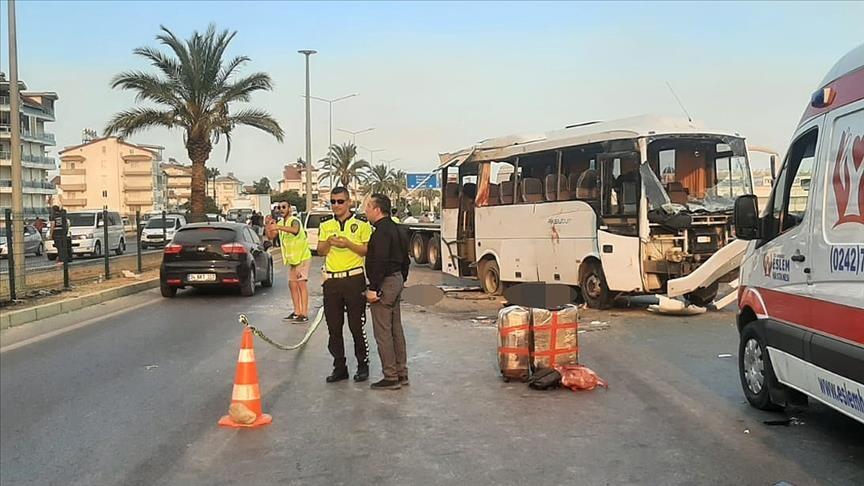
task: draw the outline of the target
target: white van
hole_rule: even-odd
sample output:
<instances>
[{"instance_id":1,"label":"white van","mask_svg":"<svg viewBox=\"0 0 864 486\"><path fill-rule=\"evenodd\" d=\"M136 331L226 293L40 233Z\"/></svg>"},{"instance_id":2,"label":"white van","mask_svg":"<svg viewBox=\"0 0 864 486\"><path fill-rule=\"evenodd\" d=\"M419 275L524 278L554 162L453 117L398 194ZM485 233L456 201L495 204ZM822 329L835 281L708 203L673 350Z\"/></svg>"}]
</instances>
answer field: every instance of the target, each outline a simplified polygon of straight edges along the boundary
<instances>
[{"instance_id":1,"label":"white van","mask_svg":"<svg viewBox=\"0 0 864 486\"><path fill-rule=\"evenodd\" d=\"M162 215L151 217L141 232L140 244L143 251L152 247L161 247L165 245L166 241L171 241L175 235L176 231L186 224L185 216L177 214L166 214L163 220Z\"/></svg>"},{"instance_id":2,"label":"white van","mask_svg":"<svg viewBox=\"0 0 864 486\"><path fill-rule=\"evenodd\" d=\"M307 238L311 252L317 254L318 237L320 224L328 220L333 218L333 213L327 209L319 209L306 213L302 213L300 216L307 234Z\"/></svg>"},{"instance_id":3,"label":"white van","mask_svg":"<svg viewBox=\"0 0 864 486\"><path fill-rule=\"evenodd\" d=\"M748 402L759 409L777 409L806 395L864 423L864 159L864 44L844 56L833 68L813 96L796 131L766 206L758 217L755 196L741 196L735 203L735 223L737 238L750 241L740 272L738 328L740 332L739 365L741 382Z\"/></svg>"},{"instance_id":4,"label":"white van","mask_svg":"<svg viewBox=\"0 0 864 486\"><path fill-rule=\"evenodd\" d=\"M115 211L107 211L108 238L105 242L105 223L102 210L85 210L67 213L73 256L82 255L88 255L96 257L102 256L104 251L113 251L118 255L122 255L126 250L125 233L121 216ZM55 260L58 255L58 250L54 245L53 240L49 239L45 243L46 254L49 260Z\"/></svg>"}]
</instances>

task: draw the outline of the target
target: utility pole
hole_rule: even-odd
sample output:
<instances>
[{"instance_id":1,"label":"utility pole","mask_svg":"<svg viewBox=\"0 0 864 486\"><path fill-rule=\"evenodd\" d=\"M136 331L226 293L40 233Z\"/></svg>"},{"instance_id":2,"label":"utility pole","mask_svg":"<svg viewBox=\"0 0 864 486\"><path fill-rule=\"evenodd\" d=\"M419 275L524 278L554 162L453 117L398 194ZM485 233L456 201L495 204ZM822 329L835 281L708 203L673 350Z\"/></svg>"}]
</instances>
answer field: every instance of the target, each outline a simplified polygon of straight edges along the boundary
<instances>
[{"instance_id":1,"label":"utility pole","mask_svg":"<svg viewBox=\"0 0 864 486\"><path fill-rule=\"evenodd\" d=\"M314 50L300 50L299 52L305 56L305 67L306 89L305 93L306 123L306 212L311 211L312 207L312 160L311 137L310 102L310 56L318 52Z\"/></svg>"},{"instance_id":2,"label":"utility pole","mask_svg":"<svg viewBox=\"0 0 864 486\"><path fill-rule=\"evenodd\" d=\"M19 291L24 291L26 259L24 253L24 235L23 182L20 110L20 100L17 57L17 45L15 0L8 0L8 28L9 50L10 92L11 152L11 166L12 216L12 253L17 257L14 258L16 287Z\"/></svg>"}]
</instances>

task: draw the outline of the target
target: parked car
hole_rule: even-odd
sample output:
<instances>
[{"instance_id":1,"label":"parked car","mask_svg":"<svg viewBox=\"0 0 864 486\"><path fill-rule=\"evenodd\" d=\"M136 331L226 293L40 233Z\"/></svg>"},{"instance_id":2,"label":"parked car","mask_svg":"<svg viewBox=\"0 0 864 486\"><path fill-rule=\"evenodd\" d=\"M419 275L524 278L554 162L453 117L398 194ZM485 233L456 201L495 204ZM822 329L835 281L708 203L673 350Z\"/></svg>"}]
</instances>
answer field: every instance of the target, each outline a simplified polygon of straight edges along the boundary
<instances>
[{"instance_id":1,"label":"parked car","mask_svg":"<svg viewBox=\"0 0 864 486\"><path fill-rule=\"evenodd\" d=\"M107 211L108 238L105 242L105 227L106 223L103 219L103 210L85 210L67 213L73 256L80 255L88 255L96 257L103 256L103 252L112 250L118 255L122 255L126 251L125 233L120 215L115 211ZM58 255L58 249L54 247L53 240L45 240L44 246L49 260L55 260Z\"/></svg>"},{"instance_id":2,"label":"parked car","mask_svg":"<svg viewBox=\"0 0 864 486\"><path fill-rule=\"evenodd\" d=\"M207 213L206 216L208 221L211 222L223 222L225 221L225 217L223 215L214 213Z\"/></svg>"},{"instance_id":3,"label":"parked car","mask_svg":"<svg viewBox=\"0 0 864 486\"><path fill-rule=\"evenodd\" d=\"M734 219L737 238L750 241L740 272L738 327L740 380L746 399L755 408L773 410L805 401L808 396L864 424L864 279L862 275L864 231L864 177L860 169L864 148L861 137L864 133L864 44L843 57L816 88L793 137L765 208L759 215L756 195L742 196L736 200Z\"/></svg>"},{"instance_id":4,"label":"parked car","mask_svg":"<svg viewBox=\"0 0 864 486\"><path fill-rule=\"evenodd\" d=\"M140 243L142 250L148 249L151 247L160 247L165 245L164 238L170 241L178 230L187 223L184 216L173 214L165 216L164 220L161 216L150 218L142 231L140 238ZM163 226L165 229L163 233Z\"/></svg>"},{"instance_id":5,"label":"parked car","mask_svg":"<svg viewBox=\"0 0 864 486\"><path fill-rule=\"evenodd\" d=\"M247 225L227 222L225 223L192 223L181 228L165 248L163 259L160 269L160 287L163 297L174 297L178 289L189 287L239 287L243 296L253 296L258 282L264 287L272 287L274 274L272 255L267 251L270 242L263 242Z\"/></svg>"},{"instance_id":6,"label":"parked car","mask_svg":"<svg viewBox=\"0 0 864 486\"><path fill-rule=\"evenodd\" d=\"M32 253L40 257L44 251L44 242L42 237L33 225L25 225L24 230L24 250L26 255ZM5 227L0 229L0 258L8 258L9 252L7 245L7 231Z\"/></svg>"}]
</instances>

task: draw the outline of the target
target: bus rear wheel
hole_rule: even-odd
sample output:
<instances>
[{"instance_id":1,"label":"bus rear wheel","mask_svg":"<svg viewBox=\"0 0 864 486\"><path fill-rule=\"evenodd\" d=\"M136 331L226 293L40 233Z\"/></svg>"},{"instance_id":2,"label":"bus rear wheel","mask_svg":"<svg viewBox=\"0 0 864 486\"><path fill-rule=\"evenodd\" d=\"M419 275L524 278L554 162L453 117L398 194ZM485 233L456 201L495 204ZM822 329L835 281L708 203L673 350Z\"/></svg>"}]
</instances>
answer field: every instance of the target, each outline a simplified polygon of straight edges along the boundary
<instances>
[{"instance_id":1,"label":"bus rear wheel","mask_svg":"<svg viewBox=\"0 0 864 486\"><path fill-rule=\"evenodd\" d=\"M427 248L429 237L420 233L416 233L412 238L411 243L411 254L416 264L424 264L428 262Z\"/></svg>"},{"instance_id":2,"label":"bus rear wheel","mask_svg":"<svg viewBox=\"0 0 864 486\"><path fill-rule=\"evenodd\" d=\"M487 294L494 295L501 295L503 292L503 282L501 281L500 270L499 266L495 260L490 259L481 261L479 267L479 278L482 288Z\"/></svg>"},{"instance_id":3,"label":"bus rear wheel","mask_svg":"<svg viewBox=\"0 0 864 486\"><path fill-rule=\"evenodd\" d=\"M607 309L611 307L613 300L605 279L601 264L596 261L591 261L586 264L580 275L580 290L583 298L589 307L597 309Z\"/></svg>"}]
</instances>

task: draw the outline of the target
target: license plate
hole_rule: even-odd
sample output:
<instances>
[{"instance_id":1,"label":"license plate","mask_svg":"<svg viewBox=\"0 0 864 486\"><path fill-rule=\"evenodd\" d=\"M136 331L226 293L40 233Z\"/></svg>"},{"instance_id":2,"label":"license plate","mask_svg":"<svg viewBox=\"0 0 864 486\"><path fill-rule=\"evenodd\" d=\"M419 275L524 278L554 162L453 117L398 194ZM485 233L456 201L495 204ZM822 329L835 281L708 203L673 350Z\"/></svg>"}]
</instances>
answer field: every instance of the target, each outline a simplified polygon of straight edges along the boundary
<instances>
[{"instance_id":1,"label":"license plate","mask_svg":"<svg viewBox=\"0 0 864 486\"><path fill-rule=\"evenodd\" d=\"M216 274L187 274L187 280L191 282L216 282Z\"/></svg>"}]
</instances>

